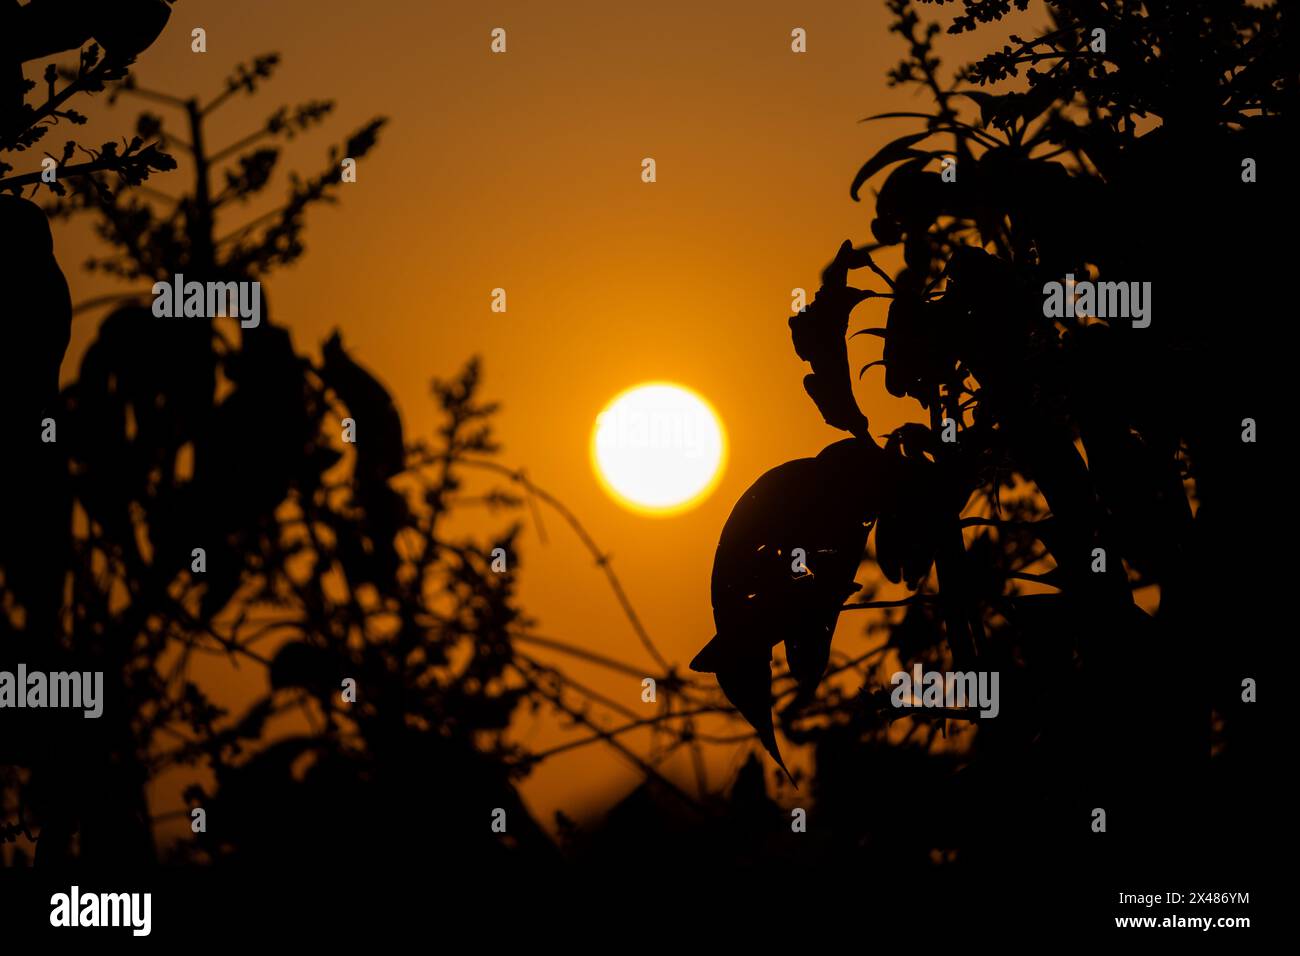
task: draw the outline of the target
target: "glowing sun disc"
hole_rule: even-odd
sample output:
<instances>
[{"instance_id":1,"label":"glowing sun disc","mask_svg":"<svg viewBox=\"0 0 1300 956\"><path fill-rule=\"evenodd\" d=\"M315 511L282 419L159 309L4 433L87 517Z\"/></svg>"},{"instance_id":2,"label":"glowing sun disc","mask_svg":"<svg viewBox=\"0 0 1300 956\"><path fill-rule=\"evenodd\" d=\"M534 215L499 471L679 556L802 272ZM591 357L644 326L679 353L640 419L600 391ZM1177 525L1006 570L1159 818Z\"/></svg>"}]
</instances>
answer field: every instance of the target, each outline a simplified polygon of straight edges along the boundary
<instances>
[{"instance_id":1,"label":"glowing sun disc","mask_svg":"<svg viewBox=\"0 0 1300 956\"><path fill-rule=\"evenodd\" d=\"M597 417L591 440L591 460L598 480L616 502L641 514L664 515L679 513L700 503L714 490L723 473L727 451L726 438L721 420L710 404L696 392L678 384L660 381L640 384L617 394Z\"/></svg>"}]
</instances>

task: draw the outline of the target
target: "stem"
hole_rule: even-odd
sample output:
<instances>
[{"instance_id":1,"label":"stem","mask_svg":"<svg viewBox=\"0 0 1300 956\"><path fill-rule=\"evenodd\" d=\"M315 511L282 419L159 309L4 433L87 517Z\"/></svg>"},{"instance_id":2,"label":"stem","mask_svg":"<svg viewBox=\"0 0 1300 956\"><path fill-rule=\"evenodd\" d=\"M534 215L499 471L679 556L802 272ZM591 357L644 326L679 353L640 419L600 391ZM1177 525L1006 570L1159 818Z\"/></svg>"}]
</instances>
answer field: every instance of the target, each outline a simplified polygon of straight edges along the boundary
<instances>
[{"instance_id":1,"label":"stem","mask_svg":"<svg viewBox=\"0 0 1300 956\"><path fill-rule=\"evenodd\" d=\"M191 267L203 275L209 275L215 269L215 249L212 208L209 179L210 161L205 154L204 143L203 114L196 99L190 99L184 104L189 122L195 167L195 191L193 203L188 215L189 235L191 246Z\"/></svg>"},{"instance_id":2,"label":"stem","mask_svg":"<svg viewBox=\"0 0 1300 956\"><path fill-rule=\"evenodd\" d=\"M62 178L85 176L100 172L117 170L122 164L123 156L114 156L59 168ZM0 179L0 190L6 190L15 187L23 187L41 182L42 172L33 172Z\"/></svg>"},{"instance_id":3,"label":"stem","mask_svg":"<svg viewBox=\"0 0 1300 956\"><path fill-rule=\"evenodd\" d=\"M517 483L558 512L570 526L603 571L624 613L645 649L664 671L672 671L671 667L650 638L611 565L610 556L604 554L582 524L568 507L553 496L533 483L520 471L492 461L468 458L459 460L461 464L493 471L504 476Z\"/></svg>"}]
</instances>

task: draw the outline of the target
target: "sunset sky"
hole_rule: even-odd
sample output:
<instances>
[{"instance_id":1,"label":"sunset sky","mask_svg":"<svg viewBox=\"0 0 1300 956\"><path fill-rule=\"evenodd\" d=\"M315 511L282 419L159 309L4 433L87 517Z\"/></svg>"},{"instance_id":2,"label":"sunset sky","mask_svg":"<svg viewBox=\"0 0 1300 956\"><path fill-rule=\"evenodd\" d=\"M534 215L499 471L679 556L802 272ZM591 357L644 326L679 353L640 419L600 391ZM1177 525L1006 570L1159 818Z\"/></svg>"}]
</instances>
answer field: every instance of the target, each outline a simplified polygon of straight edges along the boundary
<instances>
[{"instance_id":1,"label":"sunset sky","mask_svg":"<svg viewBox=\"0 0 1300 956\"><path fill-rule=\"evenodd\" d=\"M815 291L820 271L844 238L868 241L871 202L852 203L847 190L858 165L909 121L857 122L878 111L927 108L913 90L888 90L883 77L903 52L882 2L719 2L389 3L181 0L165 33L137 64L139 82L179 95L216 93L236 63L279 51L283 64L263 93L234 103L213 124L216 145L239 138L279 105L332 97L339 106L326 126L288 144L271 197L283 194L285 170L318 171L330 146L377 114L391 119L337 207L309 212L305 258L266 283L270 314L311 355L336 326L353 354L389 386L403 413L408 440L429 435L436 418L428 381L452 375L472 354L484 359L487 397L503 403L497 426L505 464L526 467L531 479L570 506L609 555L648 630L668 658L682 669L713 632L708 580L716 538L735 499L762 472L788 459L810 455L842 435L825 425L799 384L807 369L794 354L786 325L793 287ZM687 513L654 518L623 509L601 489L587 454L595 416L612 397L633 384L674 380L704 395L726 424L730 460L714 494ZM521 598L541 633L653 668L589 557L555 514L543 513L549 542L543 546L531 521L523 538ZM588 748L543 764L523 789L539 820L607 805L640 779L640 773L605 751ZM122 288L77 268L97 247L86 221L56 226L56 248L78 301ZM129 133L144 101L123 99L111 110L101 98L76 105L95 118L85 142ZM877 434L916 413L915 407L887 400L874 369L858 392ZM567 670L634 707L640 700L640 682L564 662ZM949 42L947 70L1017 29L1017 18L972 41ZM63 373L71 379L102 311L79 315ZM535 745L559 738L551 717L522 717L516 732ZM714 755L715 782L724 780L749 751L742 746ZM859 365L879 357L879 339L860 337L850 347ZM189 172L183 169L150 181L160 190L179 193ZM208 53L190 52L190 29L207 29ZM507 29L508 53L489 52L492 28ZM883 305L866 304L855 314L861 325L883 317ZM793 28L807 30L808 53L790 52ZM496 286L507 291L508 312L489 311ZM657 183L640 181L644 157L657 161ZM226 229L257 213L234 209ZM861 630L861 619L842 622L841 632Z\"/></svg>"}]
</instances>

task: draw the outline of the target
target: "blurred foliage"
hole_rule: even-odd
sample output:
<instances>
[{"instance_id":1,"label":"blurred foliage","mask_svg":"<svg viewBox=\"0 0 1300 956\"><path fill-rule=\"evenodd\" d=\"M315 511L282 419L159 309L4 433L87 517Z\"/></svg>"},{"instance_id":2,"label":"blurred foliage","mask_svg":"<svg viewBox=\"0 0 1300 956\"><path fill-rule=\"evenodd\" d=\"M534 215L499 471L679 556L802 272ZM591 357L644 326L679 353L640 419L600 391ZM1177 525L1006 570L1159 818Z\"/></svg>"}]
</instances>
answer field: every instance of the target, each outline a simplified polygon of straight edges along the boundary
<instances>
[{"instance_id":1,"label":"blurred foliage","mask_svg":"<svg viewBox=\"0 0 1300 956\"><path fill-rule=\"evenodd\" d=\"M365 829L354 858L378 860L436 850L445 857L551 847L514 793L516 749L503 735L527 687L512 671L510 627L524 621L514 599L517 523L476 540L443 531L465 458L496 451L476 362L433 390L446 420L436 442L406 444L399 415L384 386L350 356L336 332L317 361L295 352L287 329L268 320L243 330L231 319L156 319L141 293L129 292L104 320L54 411L59 441L23 448L46 480L22 489L22 507L41 518L39 552L5 556L1 660L34 668L104 670L106 704L99 720L8 719L0 750L5 814L39 831L37 863L51 866L66 858L131 865L158 858L309 860L335 855L328 834L343 826ZM341 156L364 156L384 121L375 119L331 152L323 173L291 177L285 204L222 238L216 234L219 212L264 190L280 155L262 142L303 133L330 113L328 102L276 111L257 132L224 150L203 151L204 122L215 107L271 77L274 56L241 68L212 102L174 101L185 114L194 188L163 208L134 191L108 192L99 178L76 184L51 210L57 216L89 211L113 252L88 264L126 279L258 279L302 254L303 211L336 191ZM146 793L162 776L189 783L185 799L208 813L209 829L176 846L156 848ZM213 697L217 669L254 667L252 702L233 713ZM158 116L145 114L138 129L176 149L182 143ZM472 817L485 825L439 830L416 821ZM487 813L498 806L509 813L509 835L491 834ZM509 573L493 573L489 554L500 546L512 557ZM122 79L113 93L166 97ZM342 441L342 419L356 421L357 442ZM355 682L355 704L341 698L345 677ZM204 548L206 569L194 571L194 548Z\"/></svg>"}]
</instances>

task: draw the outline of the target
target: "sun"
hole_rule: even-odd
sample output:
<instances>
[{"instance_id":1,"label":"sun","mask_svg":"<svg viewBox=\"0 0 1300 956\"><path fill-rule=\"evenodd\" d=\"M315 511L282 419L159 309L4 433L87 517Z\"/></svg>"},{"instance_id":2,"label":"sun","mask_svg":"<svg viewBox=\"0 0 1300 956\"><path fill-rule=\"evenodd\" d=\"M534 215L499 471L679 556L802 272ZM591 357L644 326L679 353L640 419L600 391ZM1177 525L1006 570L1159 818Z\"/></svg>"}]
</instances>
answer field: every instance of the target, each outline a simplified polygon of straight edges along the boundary
<instances>
[{"instance_id":1,"label":"sun","mask_svg":"<svg viewBox=\"0 0 1300 956\"><path fill-rule=\"evenodd\" d=\"M594 471L602 486L616 502L637 513L658 516L677 514L702 502L714 490L723 473L728 447L722 422L713 407L695 391L673 382L657 381L636 385L616 395L597 416L591 439L591 457Z\"/></svg>"}]
</instances>

